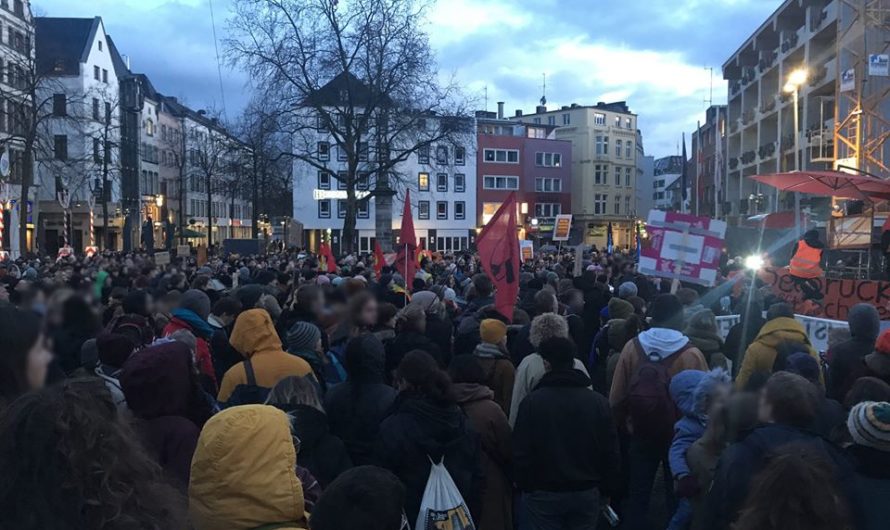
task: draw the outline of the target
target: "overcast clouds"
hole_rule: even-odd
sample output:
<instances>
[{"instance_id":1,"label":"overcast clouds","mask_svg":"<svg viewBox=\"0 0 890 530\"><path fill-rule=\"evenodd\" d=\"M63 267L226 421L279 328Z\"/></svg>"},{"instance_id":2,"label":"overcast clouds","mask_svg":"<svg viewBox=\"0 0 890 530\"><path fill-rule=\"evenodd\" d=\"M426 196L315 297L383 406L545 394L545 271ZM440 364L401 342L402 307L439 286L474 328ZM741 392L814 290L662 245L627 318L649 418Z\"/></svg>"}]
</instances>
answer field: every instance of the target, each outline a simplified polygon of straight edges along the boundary
<instances>
[{"instance_id":1,"label":"overcast clouds","mask_svg":"<svg viewBox=\"0 0 890 530\"><path fill-rule=\"evenodd\" d=\"M490 111L503 99L510 114L516 109L532 110L541 95L541 74L546 71L548 106L602 101L627 100L632 110L639 114L646 152L657 157L675 153L681 131L690 132L702 117L710 81L706 66L714 68L714 102L725 102L726 89L720 73L720 65L778 6L781 0L440 0L427 26L444 75L454 73L481 102L483 90L487 84ZM129 55L134 70L148 74L161 92L185 98L193 107L222 106L208 0L33 0L35 12L49 16L103 17L106 27L123 54ZM249 96L244 75L223 67L223 84L228 116L235 116ZM231 0L213 0L219 39L223 38Z\"/></svg>"}]
</instances>

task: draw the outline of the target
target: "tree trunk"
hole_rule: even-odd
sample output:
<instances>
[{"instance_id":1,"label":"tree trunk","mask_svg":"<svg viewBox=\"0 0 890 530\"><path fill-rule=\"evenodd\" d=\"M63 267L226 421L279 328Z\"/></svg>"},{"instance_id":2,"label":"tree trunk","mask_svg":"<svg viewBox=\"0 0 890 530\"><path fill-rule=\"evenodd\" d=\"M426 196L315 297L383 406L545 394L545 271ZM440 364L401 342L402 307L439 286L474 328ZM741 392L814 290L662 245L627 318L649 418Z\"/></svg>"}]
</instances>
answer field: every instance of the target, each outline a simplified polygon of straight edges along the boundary
<instances>
[{"instance_id":1,"label":"tree trunk","mask_svg":"<svg viewBox=\"0 0 890 530\"><path fill-rule=\"evenodd\" d=\"M258 239L259 235L258 218L259 187L258 158L254 151L253 162L252 189L251 230L252 239Z\"/></svg>"},{"instance_id":2,"label":"tree trunk","mask_svg":"<svg viewBox=\"0 0 890 530\"><path fill-rule=\"evenodd\" d=\"M179 170L179 217L180 245L185 245L185 240L184 232L185 226L185 190L184 167L181 163ZM181 162L184 164L184 160Z\"/></svg>"},{"instance_id":3,"label":"tree trunk","mask_svg":"<svg viewBox=\"0 0 890 530\"><path fill-rule=\"evenodd\" d=\"M355 194L354 179L347 183L347 195L346 214L343 225L340 244L341 254L345 255L353 252L355 248L356 230L356 221L357 203Z\"/></svg>"},{"instance_id":4,"label":"tree trunk","mask_svg":"<svg viewBox=\"0 0 890 530\"><path fill-rule=\"evenodd\" d=\"M28 208L29 192L31 182L33 175L32 153L30 148L26 146L22 159L23 166L22 171L21 188L19 210L19 250L20 256L24 256L28 252L27 235ZM35 229L35 237L37 232Z\"/></svg>"},{"instance_id":5,"label":"tree trunk","mask_svg":"<svg viewBox=\"0 0 890 530\"><path fill-rule=\"evenodd\" d=\"M208 242L207 246L209 251L213 244L213 237L212 233L213 223L212 209L213 203L212 198L211 177L208 172L205 182L207 189L207 211L206 211L208 223L207 224L207 238Z\"/></svg>"},{"instance_id":6,"label":"tree trunk","mask_svg":"<svg viewBox=\"0 0 890 530\"><path fill-rule=\"evenodd\" d=\"M111 246L111 232L109 228L109 221L108 202L109 196L108 163L107 156L108 151L107 147L103 153L103 171L102 194L102 205L104 234L102 246L103 251Z\"/></svg>"}]
</instances>

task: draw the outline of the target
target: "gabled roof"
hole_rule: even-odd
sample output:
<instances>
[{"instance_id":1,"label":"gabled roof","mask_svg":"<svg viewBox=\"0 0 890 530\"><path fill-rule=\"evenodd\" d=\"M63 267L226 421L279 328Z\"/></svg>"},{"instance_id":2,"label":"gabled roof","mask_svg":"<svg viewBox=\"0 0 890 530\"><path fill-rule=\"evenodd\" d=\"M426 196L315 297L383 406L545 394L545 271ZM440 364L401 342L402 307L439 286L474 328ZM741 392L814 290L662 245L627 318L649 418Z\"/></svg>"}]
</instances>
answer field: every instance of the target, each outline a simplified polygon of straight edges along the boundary
<instances>
[{"instance_id":1,"label":"gabled roof","mask_svg":"<svg viewBox=\"0 0 890 530\"><path fill-rule=\"evenodd\" d=\"M42 74L49 73L53 75L76 75L80 74L79 65L87 60L91 44L101 24L101 17L87 18L60 18L38 17L34 19L35 25L35 47L38 72Z\"/></svg>"},{"instance_id":2,"label":"gabled roof","mask_svg":"<svg viewBox=\"0 0 890 530\"><path fill-rule=\"evenodd\" d=\"M339 74L306 98L305 102L307 106L318 107L328 107L343 106L347 104L341 96L342 91L348 92L352 100L352 105L360 107L372 99L373 92L367 84L348 71Z\"/></svg>"},{"instance_id":3,"label":"gabled roof","mask_svg":"<svg viewBox=\"0 0 890 530\"><path fill-rule=\"evenodd\" d=\"M114 68L116 76L121 79L131 74L129 68L119 52L111 36L106 34L106 38L109 52Z\"/></svg>"}]
</instances>

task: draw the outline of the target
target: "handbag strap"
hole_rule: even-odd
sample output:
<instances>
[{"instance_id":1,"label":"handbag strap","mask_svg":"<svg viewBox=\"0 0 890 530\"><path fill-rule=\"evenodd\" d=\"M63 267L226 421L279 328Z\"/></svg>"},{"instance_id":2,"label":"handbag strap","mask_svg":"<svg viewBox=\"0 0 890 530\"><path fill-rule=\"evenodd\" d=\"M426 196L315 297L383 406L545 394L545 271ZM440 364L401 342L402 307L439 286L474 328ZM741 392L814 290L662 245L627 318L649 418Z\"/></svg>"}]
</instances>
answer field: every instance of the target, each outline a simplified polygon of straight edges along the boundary
<instances>
[{"instance_id":1,"label":"handbag strap","mask_svg":"<svg viewBox=\"0 0 890 530\"><path fill-rule=\"evenodd\" d=\"M247 380L247 384L252 386L256 386L256 379L254 370L252 364L251 359L247 358L244 362L245 369Z\"/></svg>"}]
</instances>

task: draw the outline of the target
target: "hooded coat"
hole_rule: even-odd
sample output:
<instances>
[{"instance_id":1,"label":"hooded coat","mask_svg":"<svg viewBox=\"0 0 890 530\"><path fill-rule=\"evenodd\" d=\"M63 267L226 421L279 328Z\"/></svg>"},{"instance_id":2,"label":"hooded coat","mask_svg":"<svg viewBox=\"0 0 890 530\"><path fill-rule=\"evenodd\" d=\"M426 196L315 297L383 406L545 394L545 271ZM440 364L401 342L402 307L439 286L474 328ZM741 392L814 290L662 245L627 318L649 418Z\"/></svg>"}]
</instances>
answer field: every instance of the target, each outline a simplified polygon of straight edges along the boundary
<instances>
[{"instance_id":1,"label":"hooded coat","mask_svg":"<svg viewBox=\"0 0 890 530\"><path fill-rule=\"evenodd\" d=\"M193 460L189 490L190 518L196 530L246 530L272 524L283 530L303 529L307 528L302 485L296 474L297 457L288 419L285 413L271 406L259 405L245 405L224 410L209 421L201 433Z\"/></svg>"},{"instance_id":2,"label":"hooded coat","mask_svg":"<svg viewBox=\"0 0 890 530\"><path fill-rule=\"evenodd\" d=\"M848 319L851 338L831 348L828 353L829 363L828 380L826 386L826 394L829 398L842 402L858 376L863 375L862 362L863 357L873 352L880 329L880 318L874 306L867 304L858 304L849 311Z\"/></svg>"},{"instance_id":3,"label":"hooded coat","mask_svg":"<svg viewBox=\"0 0 890 530\"><path fill-rule=\"evenodd\" d=\"M330 433L327 416L324 412L307 405L299 405L292 407L280 407L293 418L293 432L301 441L299 456L300 460L300 466L308 469L324 489L342 473L351 468L352 464L343 441Z\"/></svg>"},{"instance_id":4,"label":"hooded coat","mask_svg":"<svg viewBox=\"0 0 890 530\"><path fill-rule=\"evenodd\" d=\"M437 403L422 395L411 392L403 392L397 397L390 416L385 419L381 426L374 457L376 464L393 472L402 482L406 489L405 510L408 521L416 521L431 468L430 459L443 462L475 520L479 515L479 506L484 479L480 459L480 442L478 434L471 428L466 417L457 405Z\"/></svg>"},{"instance_id":5,"label":"hooded coat","mask_svg":"<svg viewBox=\"0 0 890 530\"><path fill-rule=\"evenodd\" d=\"M468 418L473 429L480 435L482 448L481 461L486 481L482 499L482 514L477 526L489 530L513 530L512 507L513 502L511 429L505 414L493 400L494 393L486 386L468 383L454 384L459 405Z\"/></svg>"},{"instance_id":6,"label":"hooded coat","mask_svg":"<svg viewBox=\"0 0 890 530\"><path fill-rule=\"evenodd\" d=\"M670 393L682 417L674 425L674 437L669 450L669 463L672 474L678 479L690 474L690 467L687 462L687 450L704 434L707 424L707 416L706 405L708 398L718 384L730 382L728 375L723 370L715 370L708 372L704 372L697 370L686 370L673 377L670 384Z\"/></svg>"},{"instance_id":7,"label":"hooded coat","mask_svg":"<svg viewBox=\"0 0 890 530\"><path fill-rule=\"evenodd\" d=\"M785 317L779 317L767 322L763 327L755 340L748 348L742 361L736 381L737 388L744 388L748 380L754 373L763 372L768 374L772 373L777 353L777 347L784 342L793 342L807 345L810 353L818 362L818 354L811 344L808 336L802 324L793 318Z\"/></svg>"},{"instance_id":8,"label":"hooded coat","mask_svg":"<svg viewBox=\"0 0 890 530\"><path fill-rule=\"evenodd\" d=\"M374 444L377 438L381 423L392 406L397 394L396 390L385 383L384 367L385 359L384 348L380 341L373 336L363 336L354 340L362 341L361 355L351 358L347 349L346 367L348 374L348 380L332 389L325 395L325 406L331 431L336 436L343 440L353 463L357 465L365 465L371 463Z\"/></svg>"},{"instance_id":9,"label":"hooded coat","mask_svg":"<svg viewBox=\"0 0 890 530\"><path fill-rule=\"evenodd\" d=\"M145 447L166 472L184 488L188 485L190 467L200 431L199 427L192 418L192 409L197 385L190 376L191 367L189 350L183 343L170 342L142 350L132 355L124 364L119 376L120 384L130 410L137 419L135 427Z\"/></svg>"},{"instance_id":10,"label":"hooded coat","mask_svg":"<svg viewBox=\"0 0 890 530\"><path fill-rule=\"evenodd\" d=\"M297 376L302 377L312 373L312 369L306 361L284 351L280 340L267 311L260 309L251 309L241 314L236 321L230 340L231 345L246 359L250 359L258 386L270 389L282 379L289 376ZM247 375L243 360L228 370L223 378L218 397L219 402L226 402L238 385L247 384Z\"/></svg>"},{"instance_id":11,"label":"hooded coat","mask_svg":"<svg viewBox=\"0 0 890 530\"><path fill-rule=\"evenodd\" d=\"M177 309L172 312L173 317L164 328L163 333L166 338L178 330L185 330L191 332L196 338L195 362L202 374L211 380L214 386L218 384L213 366L210 344L214 331L210 324L192 311L187 309Z\"/></svg>"},{"instance_id":12,"label":"hooded coat","mask_svg":"<svg viewBox=\"0 0 890 530\"><path fill-rule=\"evenodd\" d=\"M481 343L474 349L474 355L485 374L487 387L492 390L495 402L501 407L505 414L509 414L515 378L515 368L510 359L501 351L497 345L486 343Z\"/></svg>"}]
</instances>

